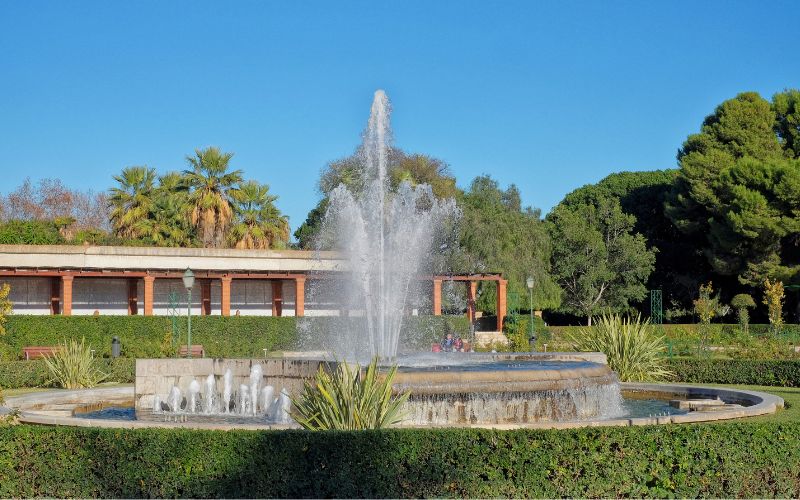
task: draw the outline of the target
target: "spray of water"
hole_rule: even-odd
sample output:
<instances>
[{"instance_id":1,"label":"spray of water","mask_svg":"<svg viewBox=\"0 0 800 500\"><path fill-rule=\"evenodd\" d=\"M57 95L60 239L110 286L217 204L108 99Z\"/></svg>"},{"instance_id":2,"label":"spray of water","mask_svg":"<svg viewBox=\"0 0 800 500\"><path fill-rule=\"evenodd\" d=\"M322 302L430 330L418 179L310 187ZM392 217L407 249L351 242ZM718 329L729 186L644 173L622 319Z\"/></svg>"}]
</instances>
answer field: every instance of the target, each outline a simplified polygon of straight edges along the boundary
<instances>
[{"instance_id":1,"label":"spray of water","mask_svg":"<svg viewBox=\"0 0 800 500\"><path fill-rule=\"evenodd\" d=\"M390 191L389 175L390 129L390 105L385 93L379 89L375 94L360 153L362 165L360 182L355 183L360 189L339 185L330 193L329 204L324 223L325 231L348 261L349 271L344 283L337 281L340 308L349 316L361 319L350 323L343 333L339 327L331 335L336 339L325 346L339 358L362 359L377 355L383 359L391 359L397 356L404 319L409 315L409 301L419 296L424 288L424 275L431 272L432 254L436 252L435 238L445 221L458 213L454 200L438 200L428 184L414 185L403 181L394 192Z\"/></svg>"}]
</instances>

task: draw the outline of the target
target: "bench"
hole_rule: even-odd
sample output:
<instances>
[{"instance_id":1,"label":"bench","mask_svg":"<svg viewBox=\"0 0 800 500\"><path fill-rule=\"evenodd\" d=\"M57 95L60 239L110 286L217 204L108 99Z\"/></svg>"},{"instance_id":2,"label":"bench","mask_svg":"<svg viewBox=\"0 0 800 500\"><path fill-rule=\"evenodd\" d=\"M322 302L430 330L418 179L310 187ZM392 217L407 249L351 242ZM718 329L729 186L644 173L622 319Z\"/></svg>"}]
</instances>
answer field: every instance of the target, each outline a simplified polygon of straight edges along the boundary
<instances>
[{"instance_id":1,"label":"bench","mask_svg":"<svg viewBox=\"0 0 800 500\"><path fill-rule=\"evenodd\" d=\"M190 353L192 357L197 357L201 358L205 357L205 353L204 349L202 345L193 345L189 346L185 345L181 345L179 349L178 356L181 357L186 357Z\"/></svg>"},{"instance_id":2,"label":"bench","mask_svg":"<svg viewBox=\"0 0 800 500\"><path fill-rule=\"evenodd\" d=\"M47 357L52 355L63 348L60 346L27 346L22 349L25 360L30 360L34 359Z\"/></svg>"}]
</instances>

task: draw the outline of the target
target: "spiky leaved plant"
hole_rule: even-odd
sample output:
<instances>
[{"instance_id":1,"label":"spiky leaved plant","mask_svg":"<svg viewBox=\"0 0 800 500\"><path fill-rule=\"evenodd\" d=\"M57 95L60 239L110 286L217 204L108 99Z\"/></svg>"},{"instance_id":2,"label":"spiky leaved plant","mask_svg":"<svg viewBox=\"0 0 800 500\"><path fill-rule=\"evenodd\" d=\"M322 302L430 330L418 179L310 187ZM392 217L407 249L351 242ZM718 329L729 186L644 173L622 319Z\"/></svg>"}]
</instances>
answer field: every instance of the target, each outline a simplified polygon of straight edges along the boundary
<instances>
[{"instance_id":1,"label":"spiky leaved plant","mask_svg":"<svg viewBox=\"0 0 800 500\"><path fill-rule=\"evenodd\" d=\"M396 395L392 393L392 382L398 367L393 365L385 374L379 374L377 356L363 370L359 364L354 366L340 361L335 368L330 365L320 367L314 378L305 381L303 389L299 397L292 399L293 405L292 417L304 428L312 430L355 430L384 428L401 422L405 416L402 407L408 397L408 392Z\"/></svg>"},{"instance_id":2,"label":"spiky leaved plant","mask_svg":"<svg viewBox=\"0 0 800 500\"><path fill-rule=\"evenodd\" d=\"M56 383L61 387L68 389L93 388L108 376L97 368L89 346L85 344L83 337L79 343L72 338L68 343L66 339L59 349L48 355L44 359Z\"/></svg>"},{"instance_id":3,"label":"spiky leaved plant","mask_svg":"<svg viewBox=\"0 0 800 500\"><path fill-rule=\"evenodd\" d=\"M664 367L664 359L662 355L665 348L664 337L656 332L647 319L643 322L638 314L635 319L623 318L619 315L604 314L600 318L596 318L594 327L580 329L575 333L567 334L565 339L580 351L593 351L606 353L609 367L617 373L621 381L630 382L656 381L670 377L672 373Z\"/></svg>"}]
</instances>

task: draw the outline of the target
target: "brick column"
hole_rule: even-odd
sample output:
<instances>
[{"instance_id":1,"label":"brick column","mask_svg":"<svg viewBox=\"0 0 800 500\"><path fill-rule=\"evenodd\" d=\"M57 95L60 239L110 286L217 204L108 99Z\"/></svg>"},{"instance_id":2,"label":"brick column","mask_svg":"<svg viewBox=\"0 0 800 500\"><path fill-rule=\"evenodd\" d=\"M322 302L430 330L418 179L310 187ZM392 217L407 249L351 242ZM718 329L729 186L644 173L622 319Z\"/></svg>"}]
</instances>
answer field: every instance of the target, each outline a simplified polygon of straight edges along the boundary
<instances>
[{"instance_id":1,"label":"brick column","mask_svg":"<svg viewBox=\"0 0 800 500\"><path fill-rule=\"evenodd\" d=\"M433 303L432 305L433 315L438 316L442 315L441 302L442 279L433 279L433 295L432 299Z\"/></svg>"},{"instance_id":2,"label":"brick column","mask_svg":"<svg viewBox=\"0 0 800 500\"><path fill-rule=\"evenodd\" d=\"M134 278L130 278L128 281L128 315L138 315L138 279Z\"/></svg>"},{"instance_id":3,"label":"brick column","mask_svg":"<svg viewBox=\"0 0 800 500\"><path fill-rule=\"evenodd\" d=\"M276 316L278 317L282 316L282 280L271 280L272 292L272 316Z\"/></svg>"},{"instance_id":4,"label":"brick column","mask_svg":"<svg viewBox=\"0 0 800 500\"><path fill-rule=\"evenodd\" d=\"M73 280L73 276L65 275L61 277L61 290L62 312L62 316L71 316L72 310Z\"/></svg>"},{"instance_id":5,"label":"brick column","mask_svg":"<svg viewBox=\"0 0 800 500\"><path fill-rule=\"evenodd\" d=\"M144 285L143 289L144 309L144 316L152 316L153 314L154 281L156 277L147 275L143 279Z\"/></svg>"},{"instance_id":6,"label":"brick column","mask_svg":"<svg viewBox=\"0 0 800 500\"><path fill-rule=\"evenodd\" d=\"M295 316L300 317L304 316L305 308L305 285L306 277L296 277L295 280L296 289L295 300Z\"/></svg>"},{"instance_id":7,"label":"brick column","mask_svg":"<svg viewBox=\"0 0 800 500\"><path fill-rule=\"evenodd\" d=\"M501 279L497 281L497 303L496 307L497 311L497 331L502 331L504 319L507 313L507 280Z\"/></svg>"},{"instance_id":8,"label":"brick column","mask_svg":"<svg viewBox=\"0 0 800 500\"><path fill-rule=\"evenodd\" d=\"M466 315L471 324L475 319L476 303L477 281L468 281L467 284L467 311Z\"/></svg>"},{"instance_id":9,"label":"brick column","mask_svg":"<svg viewBox=\"0 0 800 500\"><path fill-rule=\"evenodd\" d=\"M230 316L230 297L232 277L228 276L222 276L221 279L221 312L222 316Z\"/></svg>"}]
</instances>

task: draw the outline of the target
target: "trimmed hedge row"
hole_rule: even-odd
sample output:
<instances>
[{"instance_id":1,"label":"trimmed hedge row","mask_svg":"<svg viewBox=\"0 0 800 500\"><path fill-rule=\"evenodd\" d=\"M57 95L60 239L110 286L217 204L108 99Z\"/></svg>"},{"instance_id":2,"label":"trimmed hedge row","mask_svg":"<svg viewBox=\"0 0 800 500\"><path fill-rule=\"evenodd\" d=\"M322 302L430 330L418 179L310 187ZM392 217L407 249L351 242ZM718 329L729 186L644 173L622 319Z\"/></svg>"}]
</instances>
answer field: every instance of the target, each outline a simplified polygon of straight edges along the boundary
<instances>
[{"instance_id":1,"label":"trimmed hedge row","mask_svg":"<svg viewBox=\"0 0 800 500\"><path fill-rule=\"evenodd\" d=\"M675 358L667 361L666 367L676 374L675 382L694 383L711 383L791 387L800 387L800 361L725 360L708 360ZM34 387L46 387L50 385L50 374L42 359L32 361L12 361L0 362L0 387L11 388ZM109 375L107 382L132 383L135 378L135 360L128 358L99 359L100 369Z\"/></svg>"},{"instance_id":2,"label":"trimmed hedge row","mask_svg":"<svg viewBox=\"0 0 800 500\"><path fill-rule=\"evenodd\" d=\"M509 497L797 497L800 493L800 423L742 423L732 424L548 430L422 429L349 432L268 431L203 431L180 429L153 429L131 430L26 426L0 428L0 497Z\"/></svg>"},{"instance_id":3,"label":"trimmed hedge row","mask_svg":"<svg viewBox=\"0 0 800 500\"><path fill-rule=\"evenodd\" d=\"M800 387L800 361L780 360L741 360L674 358L667 361L666 367L675 373L678 382L695 383L709 383L755 385L791 387Z\"/></svg>"},{"instance_id":4,"label":"trimmed hedge row","mask_svg":"<svg viewBox=\"0 0 800 500\"><path fill-rule=\"evenodd\" d=\"M163 316L38 316L10 315L6 324L7 333L0 337L0 359L20 359L25 346L54 346L66 339L85 338L100 357L110 357L112 337L119 336L122 346L122 356L132 358L148 358L166 356L162 347L165 337L169 338L173 331L171 318ZM264 347L270 351L298 349L308 341L330 328L343 329L356 318L266 317L247 316L241 317L199 316L192 318L192 343L204 345L208 357L250 357L263 355ZM470 330L466 317L432 316L412 317L404 323L408 330L422 332L416 340L422 348L440 340L445 330L449 329L464 335ZM179 318L180 344L186 344L186 318Z\"/></svg>"},{"instance_id":5,"label":"trimmed hedge row","mask_svg":"<svg viewBox=\"0 0 800 500\"><path fill-rule=\"evenodd\" d=\"M699 324L664 324L660 326L668 338L684 336L699 336ZM709 326L715 334L726 336L732 336L740 333L740 326L737 324L725 324L713 323ZM754 336L764 336L773 335L770 324L749 324L749 335ZM555 326L551 325L547 327L550 333L555 337L559 337L568 331L584 328L587 326ZM800 336L800 324L785 324L782 328L781 336L796 337Z\"/></svg>"},{"instance_id":6,"label":"trimmed hedge row","mask_svg":"<svg viewBox=\"0 0 800 500\"><path fill-rule=\"evenodd\" d=\"M42 359L27 361L10 361L0 362L0 387L11 389L30 387L52 387L52 376ZM135 359L121 358L114 359L107 358L98 360L98 369L109 375L103 382L128 383L133 383L135 379Z\"/></svg>"}]
</instances>

